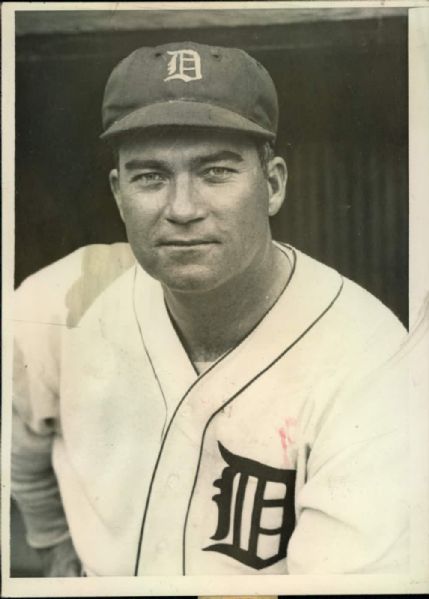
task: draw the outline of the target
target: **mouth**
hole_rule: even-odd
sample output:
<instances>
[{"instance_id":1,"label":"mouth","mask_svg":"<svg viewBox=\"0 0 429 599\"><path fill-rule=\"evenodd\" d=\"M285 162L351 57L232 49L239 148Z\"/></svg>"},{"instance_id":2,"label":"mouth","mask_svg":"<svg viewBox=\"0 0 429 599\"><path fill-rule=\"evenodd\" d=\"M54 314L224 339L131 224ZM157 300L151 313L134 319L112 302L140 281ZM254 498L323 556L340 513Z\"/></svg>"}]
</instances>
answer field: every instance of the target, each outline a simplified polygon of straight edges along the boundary
<instances>
[{"instance_id":1,"label":"mouth","mask_svg":"<svg viewBox=\"0 0 429 599\"><path fill-rule=\"evenodd\" d=\"M156 245L163 247L181 247L185 248L211 245L220 243L218 241L210 239L202 239L197 238L193 239L174 239L162 240Z\"/></svg>"}]
</instances>

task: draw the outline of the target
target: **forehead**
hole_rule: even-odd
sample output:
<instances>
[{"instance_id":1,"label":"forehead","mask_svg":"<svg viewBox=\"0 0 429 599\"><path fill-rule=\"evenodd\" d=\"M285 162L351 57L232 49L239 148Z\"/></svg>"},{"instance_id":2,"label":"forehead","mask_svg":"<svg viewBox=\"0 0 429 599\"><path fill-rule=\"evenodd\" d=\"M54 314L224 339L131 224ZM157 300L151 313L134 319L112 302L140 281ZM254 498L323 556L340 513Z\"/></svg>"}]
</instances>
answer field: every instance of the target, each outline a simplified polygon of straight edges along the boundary
<instances>
[{"instance_id":1,"label":"forehead","mask_svg":"<svg viewBox=\"0 0 429 599\"><path fill-rule=\"evenodd\" d=\"M253 156L257 156L257 142L253 137L233 131L215 129L211 130L181 127L169 128L149 129L136 135L123 138L117 147L120 158L134 156L169 159L179 158L198 158L211 155L224 150L238 154L244 159L252 159Z\"/></svg>"}]
</instances>

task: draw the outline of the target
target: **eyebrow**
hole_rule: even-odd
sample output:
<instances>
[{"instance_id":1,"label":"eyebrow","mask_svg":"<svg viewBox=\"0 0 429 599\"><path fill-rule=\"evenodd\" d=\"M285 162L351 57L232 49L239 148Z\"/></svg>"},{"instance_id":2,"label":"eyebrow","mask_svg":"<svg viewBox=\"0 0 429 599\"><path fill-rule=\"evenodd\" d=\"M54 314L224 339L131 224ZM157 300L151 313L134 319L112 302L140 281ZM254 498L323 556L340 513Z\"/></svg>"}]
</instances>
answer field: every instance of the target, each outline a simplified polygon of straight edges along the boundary
<instances>
[{"instance_id":1,"label":"eyebrow","mask_svg":"<svg viewBox=\"0 0 429 599\"><path fill-rule=\"evenodd\" d=\"M193 162L200 164L204 164L210 162L231 161L237 163L244 162L243 157L239 154L235 152L228 150L223 150L218 152L204 156L196 158Z\"/></svg>"},{"instance_id":2,"label":"eyebrow","mask_svg":"<svg viewBox=\"0 0 429 599\"><path fill-rule=\"evenodd\" d=\"M126 170L135 170L143 168L165 168L166 164L162 161L156 160L133 159L126 162L124 166Z\"/></svg>"},{"instance_id":3,"label":"eyebrow","mask_svg":"<svg viewBox=\"0 0 429 599\"><path fill-rule=\"evenodd\" d=\"M214 162L227 161L239 163L244 161L243 157L238 153L228 150L223 150L221 151L192 159L191 163L198 165ZM144 159L131 159L124 164L126 170L135 170L143 168L167 168L168 164L162 160Z\"/></svg>"}]
</instances>

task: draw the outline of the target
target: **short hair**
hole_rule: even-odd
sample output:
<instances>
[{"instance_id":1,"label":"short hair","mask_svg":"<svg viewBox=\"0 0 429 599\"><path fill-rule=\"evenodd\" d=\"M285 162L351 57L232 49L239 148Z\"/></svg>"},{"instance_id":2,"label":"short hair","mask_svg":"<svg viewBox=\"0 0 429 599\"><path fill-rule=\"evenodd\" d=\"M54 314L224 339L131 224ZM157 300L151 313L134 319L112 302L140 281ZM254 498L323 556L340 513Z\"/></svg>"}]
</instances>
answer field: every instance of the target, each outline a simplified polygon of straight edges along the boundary
<instances>
[{"instance_id":1,"label":"short hair","mask_svg":"<svg viewBox=\"0 0 429 599\"><path fill-rule=\"evenodd\" d=\"M270 141L264 140L254 137L257 152L260 162L264 176L268 179L269 171L269 163L275 156L274 144ZM113 155L114 163L119 172L119 151L120 143L118 143L120 138L117 138L116 143L112 140L110 141L110 145Z\"/></svg>"},{"instance_id":2,"label":"short hair","mask_svg":"<svg viewBox=\"0 0 429 599\"><path fill-rule=\"evenodd\" d=\"M273 146L272 142L266 141L265 140L262 142L257 142L256 148L261 165L264 176L268 179L269 171L269 163L275 156L274 146Z\"/></svg>"}]
</instances>

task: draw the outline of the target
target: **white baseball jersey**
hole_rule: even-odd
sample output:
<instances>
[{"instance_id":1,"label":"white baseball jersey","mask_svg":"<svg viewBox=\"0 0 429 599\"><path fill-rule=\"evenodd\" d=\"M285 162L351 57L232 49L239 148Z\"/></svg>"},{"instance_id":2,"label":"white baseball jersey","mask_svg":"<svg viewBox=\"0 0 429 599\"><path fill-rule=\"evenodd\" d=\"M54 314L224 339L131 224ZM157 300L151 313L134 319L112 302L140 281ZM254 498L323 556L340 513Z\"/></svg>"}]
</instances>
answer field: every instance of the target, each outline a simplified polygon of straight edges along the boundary
<instances>
[{"instance_id":1,"label":"white baseball jersey","mask_svg":"<svg viewBox=\"0 0 429 599\"><path fill-rule=\"evenodd\" d=\"M375 385L371 373L385 363L405 335L402 325L377 299L338 273L290 247L279 245L293 263L293 272L284 292L258 325L236 347L198 375L179 339L166 310L162 287L136 263L127 244L84 247L26 280L17 292L14 404L13 490L26 520L29 543L39 548L58 542L70 534L88 575L274 574L399 572L405 569L407 540L406 478L406 386L400 368L384 377ZM51 453L55 477L50 469Z\"/></svg>"}]
</instances>

